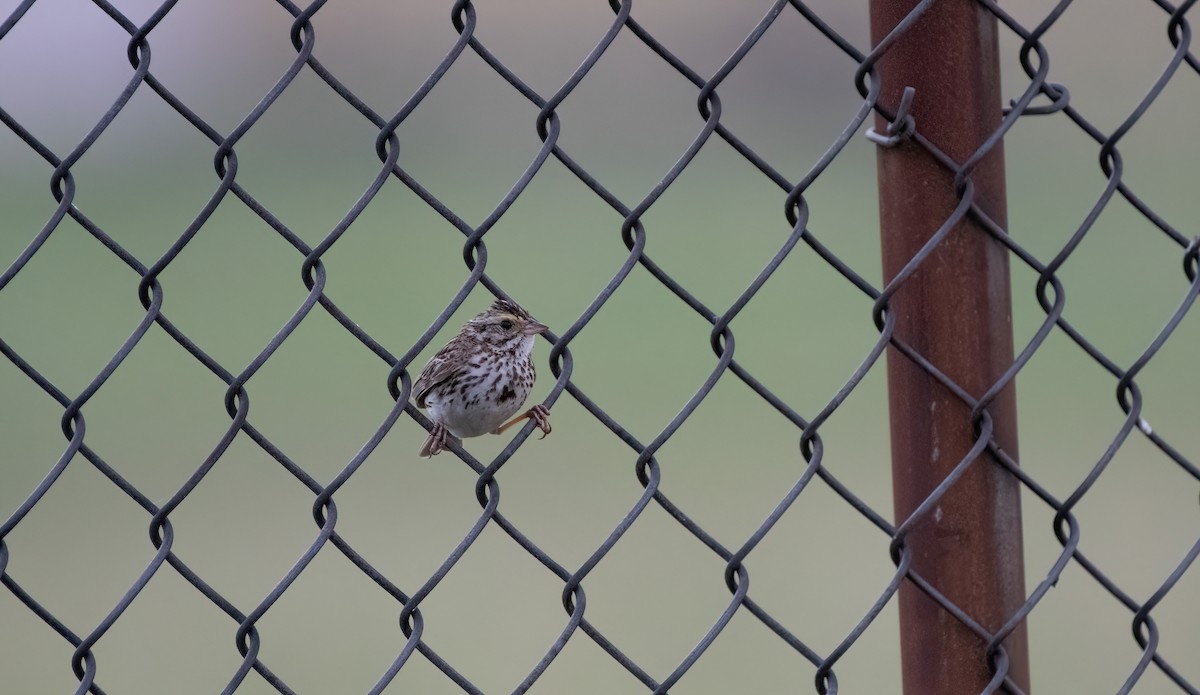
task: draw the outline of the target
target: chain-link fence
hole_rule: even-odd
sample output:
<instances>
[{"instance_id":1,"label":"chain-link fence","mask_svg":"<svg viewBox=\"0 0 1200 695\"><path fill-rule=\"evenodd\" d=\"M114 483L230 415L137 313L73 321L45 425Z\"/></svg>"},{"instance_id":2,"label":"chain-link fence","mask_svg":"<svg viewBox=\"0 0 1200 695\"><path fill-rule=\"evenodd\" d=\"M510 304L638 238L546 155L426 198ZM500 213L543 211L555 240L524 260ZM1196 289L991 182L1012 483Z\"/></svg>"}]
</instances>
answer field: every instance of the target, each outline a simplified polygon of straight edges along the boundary
<instances>
[{"instance_id":1,"label":"chain-link fence","mask_svg":"<svg viewBox=\"0 0 1200 695\"><path fill-rule=\"evenodd\" d=\"M1187 3L1091 4L941 0L848 7L844 3L508 4L382 8L334 3L155 4L29 0L11 4L0 27L5 269L0 278L4 467L0 496L0 632L5 692L809 692L918 692L930 683L985 692L1200 692L1196 394L1198 254L1190 119L1200 104ZM424 360L494 297L511 297L552 328L533 353L542 375L530 399L550 407L553 435L469 439L428 463L415 455L431 421L409 401Z\"/></svg>"}]
</instances>

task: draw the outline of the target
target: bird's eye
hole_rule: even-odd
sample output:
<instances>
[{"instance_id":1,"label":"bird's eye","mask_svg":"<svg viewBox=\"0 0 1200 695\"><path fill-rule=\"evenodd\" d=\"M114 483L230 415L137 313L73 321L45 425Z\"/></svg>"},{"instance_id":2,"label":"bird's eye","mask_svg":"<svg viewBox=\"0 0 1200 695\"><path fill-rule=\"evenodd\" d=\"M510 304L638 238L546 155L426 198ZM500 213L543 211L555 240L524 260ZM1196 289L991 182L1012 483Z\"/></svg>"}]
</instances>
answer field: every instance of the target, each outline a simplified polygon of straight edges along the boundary
<instances>
[{"instance_id":1,"label":"bird's eye","mask_svg":"<svg viewBox=\"0 0 1200 695\"><path fill-rule=\"evenodd\" d=\"M505 330L511 330L513 326L513 321L505 319L500 322L501 327Z\"/></svg>"}]
</instances>

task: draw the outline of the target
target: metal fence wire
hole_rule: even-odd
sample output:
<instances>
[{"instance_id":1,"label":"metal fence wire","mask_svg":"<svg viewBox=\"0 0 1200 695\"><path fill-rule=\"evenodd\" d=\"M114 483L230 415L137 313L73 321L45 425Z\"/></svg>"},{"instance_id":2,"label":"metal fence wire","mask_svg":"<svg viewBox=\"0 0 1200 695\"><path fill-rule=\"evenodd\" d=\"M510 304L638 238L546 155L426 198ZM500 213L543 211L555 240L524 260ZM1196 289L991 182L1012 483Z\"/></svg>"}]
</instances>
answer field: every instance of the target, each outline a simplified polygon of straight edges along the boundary
<instances>
[{"instance_id":1,"label":"metal fence wire","mask_svg":"<svg viewBox=\"0 0 1200 695\"><path fill-rule=\"evenodd\" d=\"M29 240L0 276L0 300L13 297L14 279L37 270L35 260L69 217L95 240L89 253L121 261L144 310L129 336L80 392L68 391L2 322L0 353L60 408L64 446L55 462L7 461L1 476L32 465L45 477L0 516L0 577L14 609L30 612L67 643L78 692L105 693L103 647L155 578L175 574L224 615L241 659L223 691L309 691L272 665L259 622L298 585L321 552L341 557L391 598L401 640L389 663L380 663L370 693L385 692L404 670L434 666L449 688L482 694L457 650L447 650L428 629L422 606L491 528L508 535L508 553L532 558L561 585L562 629L511 692L533 690L571 641L591 641L626 675L604 692L710 692L703 683L683 680L738 619L760 622L796 659L794 690L836 694L846 655L862 648L864 635L909 592L932 605L945 630L972 634L974 667L986 673L980 692L1028 692L1025 657L1009 649L1061 578L1077 572L1070 591L1090 591L1095 605L1127 611L1129 671L1111 690L1200 693L1193 635L1165 634L1156 620L1160 606L1180 588L1200 551L1196 507L1186 511L1191 527L1158 529L1160 537L1196 539L1149 593L1124 585L1118 574L1082 551L1079 509L1127 442L1141 437L1170 462L1174 485L1200 491L1200 466L1144 417L1145 396L1137 380L1184 324L1200 290L1200 237L1143 200L1125 176L1120 144L1170 87L1200 74L1187 15L1195 2L1147 1L1138 11L1157 14L1171 58L1115 128L1101 128L1074 104L1069 85L1056 83L1044 37L1069 16L1070 0L1046 4L1034 21L1021 22L993 0L924 0L903 6L902 18L869 46L855 44L800 0L777 0L715 72L700 74L637 20L632 0L611 2L612 22L566 81L552 93L539 92L486 45L486 14L520 11L454 1L448 21L458 39L416 91L393 113L380 113L321 62L316 44L324 0L303 7L284 0L295 59L244 119L227 131L219 130L154 74L151 57L156 29L177 7L166 1L139 24L107 0L91 0L128 38L126 53L133 73L112 103L75 147L57 152L39 132L43 124L14 118L11 104L0 104L0 122L48 165L55 208L39 231L5 225L4 235ZM499 472L525 450L534 426L528 422L490 462L473 456L474 439L452 447L433 466L462 462L472 469L480 514L423 583L403 585L340 528L337 497L398 422L432 423L411 402L414 369L457 311L475 312L480 288L497 297L511 297L488 269L489 232L555 161L611 210L627 254L604 287L570 324L547 333L549 368L541 370L545 406L574 401L627 448L637 491L620 520L580 564L556 557L501 510ZM309 244L239 180L238 145L279 103L293 83L316 76L371 126L379 164L376 176L320 243ZM71 172L135 98L159 100L212 143L216 185L193 218L160 256L138 255L88 214ZM311 317L326 314L376 358L395 406L332 479L322 482L252 422L252 380ZM208 229L219 205L237 200L293 249L307 293L286 322L246 365L223 363L171 318L164 272ZM337 301L323 257L351 234L382 188L395 178L462 235L466 275L416 342L397 346L369 333ZM577 365L570 346L631 278L651 279L709 325L714 364L703 382L655 436L643 441L572 377ZM473 54L535 109L540 149L493 210L474 224L433 193L406 166L400 129L456 63ZM971 445L907 516L892 517L846 483L827 456L821 429L869 376L885 371L883 355L911 366L959 407ZM150 336L168 339L224 384L228 426L183 483L163 500L136 485L86 435L94 399ZM671 482L657 455L704 402L710 402L721 379L740 382L793 426L799 454L794 482L748 537L729 545L668 494ZM239 438L247 438L311 492L314 532L309 546L257 604L237 600L188 561L188 541L171 522ZM708 306L669 267L650 258L655 227L644 219L709 143L723 141L754 169L782 206L782 243L760 272L728 306ZM870 305L878 337L843 384L816 412L802 412L774 380L735 359L733 322L792 253L806 247ZM558 112L619 38L632 35L695 89L698 114L680 123L696 135L649 193L637 200L621 198L559 140L568 123ZM916 343L898 334L892 301L958 233L1000 246L1016 273L1013 296L1035 295L1044 317L1012 361L981 390L962 385ZM646 663L605 627L604 608L587 603L588 579L649 513L657 508L721 562L728 594L693 647L668 671ZM69 467L91 466L148 518L153 556L98 624L72 624L52 590L22 580L23 553L22 523L51 496ZM747 144L722 118L721 85L781 18L800 18L849 59L852 69L827 79L856 90L862 101L818 161L807 171ZM843 634L818 634L756 598L750 584L750 559L788 511L803 507L809 491L824 486L880 535L895 569ZM881 148L919 152L940 164L955 206L925 231L925 241L880 285L874 268L852 267L810 228L810 188L864 132ZM987 468L1020 488L1027 514L1049 513L1058 554L1047 563L1025 559L1034 580L999 620L982 617L919 564L909 535L928 523L973 467ZM993 17L1006 41L1015 38L1026 81L967 157L948 154L918 112L924 95L918 86L898 101L885 92L879 64L948 4ZM1064 316L1068 290L1060 271L1083 245L1098 218L1123 199L1172 245L1175 267L1154 269L1179 298L1161 329L1131 362L1107 355L1096 339ZM1015 462L990 408L1030 360L1055 339L1100 368L1090 377L1114 388L1122 422L1106 441L1079 445L1098 454L1064 496ZM1024 119L1055 119L1096 143L1100 192L1067 241L1049 254L1022 246L976 196L979 166ZM904 645L905 668L941 669L936 643ZM38 1L22 0L0 24L0 45L15 30ZM1030 629L1036 676L1039 660L1054 660ZM999 563L1022 565L1020 537ZM837 559L808 557L804 559L836 574ZM1185 370L1195 373L1195 344L1186 346ZM538 317L537 297L512 296ZM5 450L25 435L5 426ZM20 638L11 624L0 627L14 648ZM162 684L161 692L184 692L186 682ZM1026 533L1046 535L1046 527L1026 524ZM753 476L753 462L742 461L741 475ZM1194 391L1184 406L1197 412ZM551 438L570 436L561 424ZM534 358L547 359L543 342Z\"/></svg>"}]
</instances>

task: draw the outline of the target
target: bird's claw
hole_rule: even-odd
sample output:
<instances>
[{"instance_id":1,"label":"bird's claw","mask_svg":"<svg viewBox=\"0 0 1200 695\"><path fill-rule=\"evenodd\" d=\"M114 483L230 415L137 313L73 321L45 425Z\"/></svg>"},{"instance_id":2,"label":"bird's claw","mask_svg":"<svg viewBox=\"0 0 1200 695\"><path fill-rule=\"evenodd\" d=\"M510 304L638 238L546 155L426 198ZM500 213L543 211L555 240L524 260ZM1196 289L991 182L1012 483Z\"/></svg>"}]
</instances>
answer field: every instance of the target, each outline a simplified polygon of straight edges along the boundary
<instances>
[{"instance_id":1,"label":"bird's claw","mask_svg":"<svg viewBox=\"0 0 1200 695\"><path fill-rule=\"evenodd\" d=\"M532 407L524 413L508 422L502 425L494 431L494 434L501 434L506 430L515 425L527 419L532 420L536 426L541 430L543 434L539 439L545 438L552 430L549 420L549 412L546 406L540 404Z\"/></svg>"},{"instance_id":2,"label":"bird's claw","mask_svg":"<svg viewBox=\"0 0 1200 695\"><path fill-rule=\"evenodd\" d=\"M447 441L452 438L447 428L439 422L434 422L427 439L419 454L420 457L426 458L434 456L445 450Z\"/></svg>"},{"instance_id":3,"label":"bird's claw","mask_svg":"<svg viewBox=\"0 0 1200 695\"><path fill-rule=\"evenodd\" d=\"M543 433L538 439L544 439L552 430L549 420L549 413L547 408L541 403L530 408L527 415Z\"/></svg>"}]
</instances>

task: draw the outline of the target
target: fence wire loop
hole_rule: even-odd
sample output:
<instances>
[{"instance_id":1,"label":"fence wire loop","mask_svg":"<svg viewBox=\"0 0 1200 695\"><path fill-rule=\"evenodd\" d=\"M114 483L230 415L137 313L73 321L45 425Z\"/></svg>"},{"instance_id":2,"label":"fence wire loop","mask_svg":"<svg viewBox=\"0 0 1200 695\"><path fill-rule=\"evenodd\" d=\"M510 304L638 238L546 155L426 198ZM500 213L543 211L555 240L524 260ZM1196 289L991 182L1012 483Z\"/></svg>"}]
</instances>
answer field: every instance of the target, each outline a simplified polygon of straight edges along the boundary
<instances>
[{"instance_id":1,"label":"fence wire loop","mask_svg":"<svg viewBox=\"0 0 1200 695\"><path fill-rule=\"evenodd\" d=\"M866 138L883 147L892 147L910 137L916 131L916 122L910 111L915 92L912 86L904 88L899 105L894 116L885 129L886 135L878 133L874 128L869 128L865 133Z\"/></svg>"},{"instance_id":2,"label":"fence wire loop","mask_svg":"<svg viewBox=\"0 0 1200 695\"><path fill-rule=\"evenodd\" d=\"M1041 92L1051 99L1051 103L1036 106L1030 105L1021 110L1018 99L1010 100L1009 105L1003 109L1003 115L1007 116L1014 110L1019 110L1022 116L1047 115L1058 113L1064 110L1070 102L1070 92L1066 86L1058 83L1045 83Z\"/></svg>"}]
</instances>

